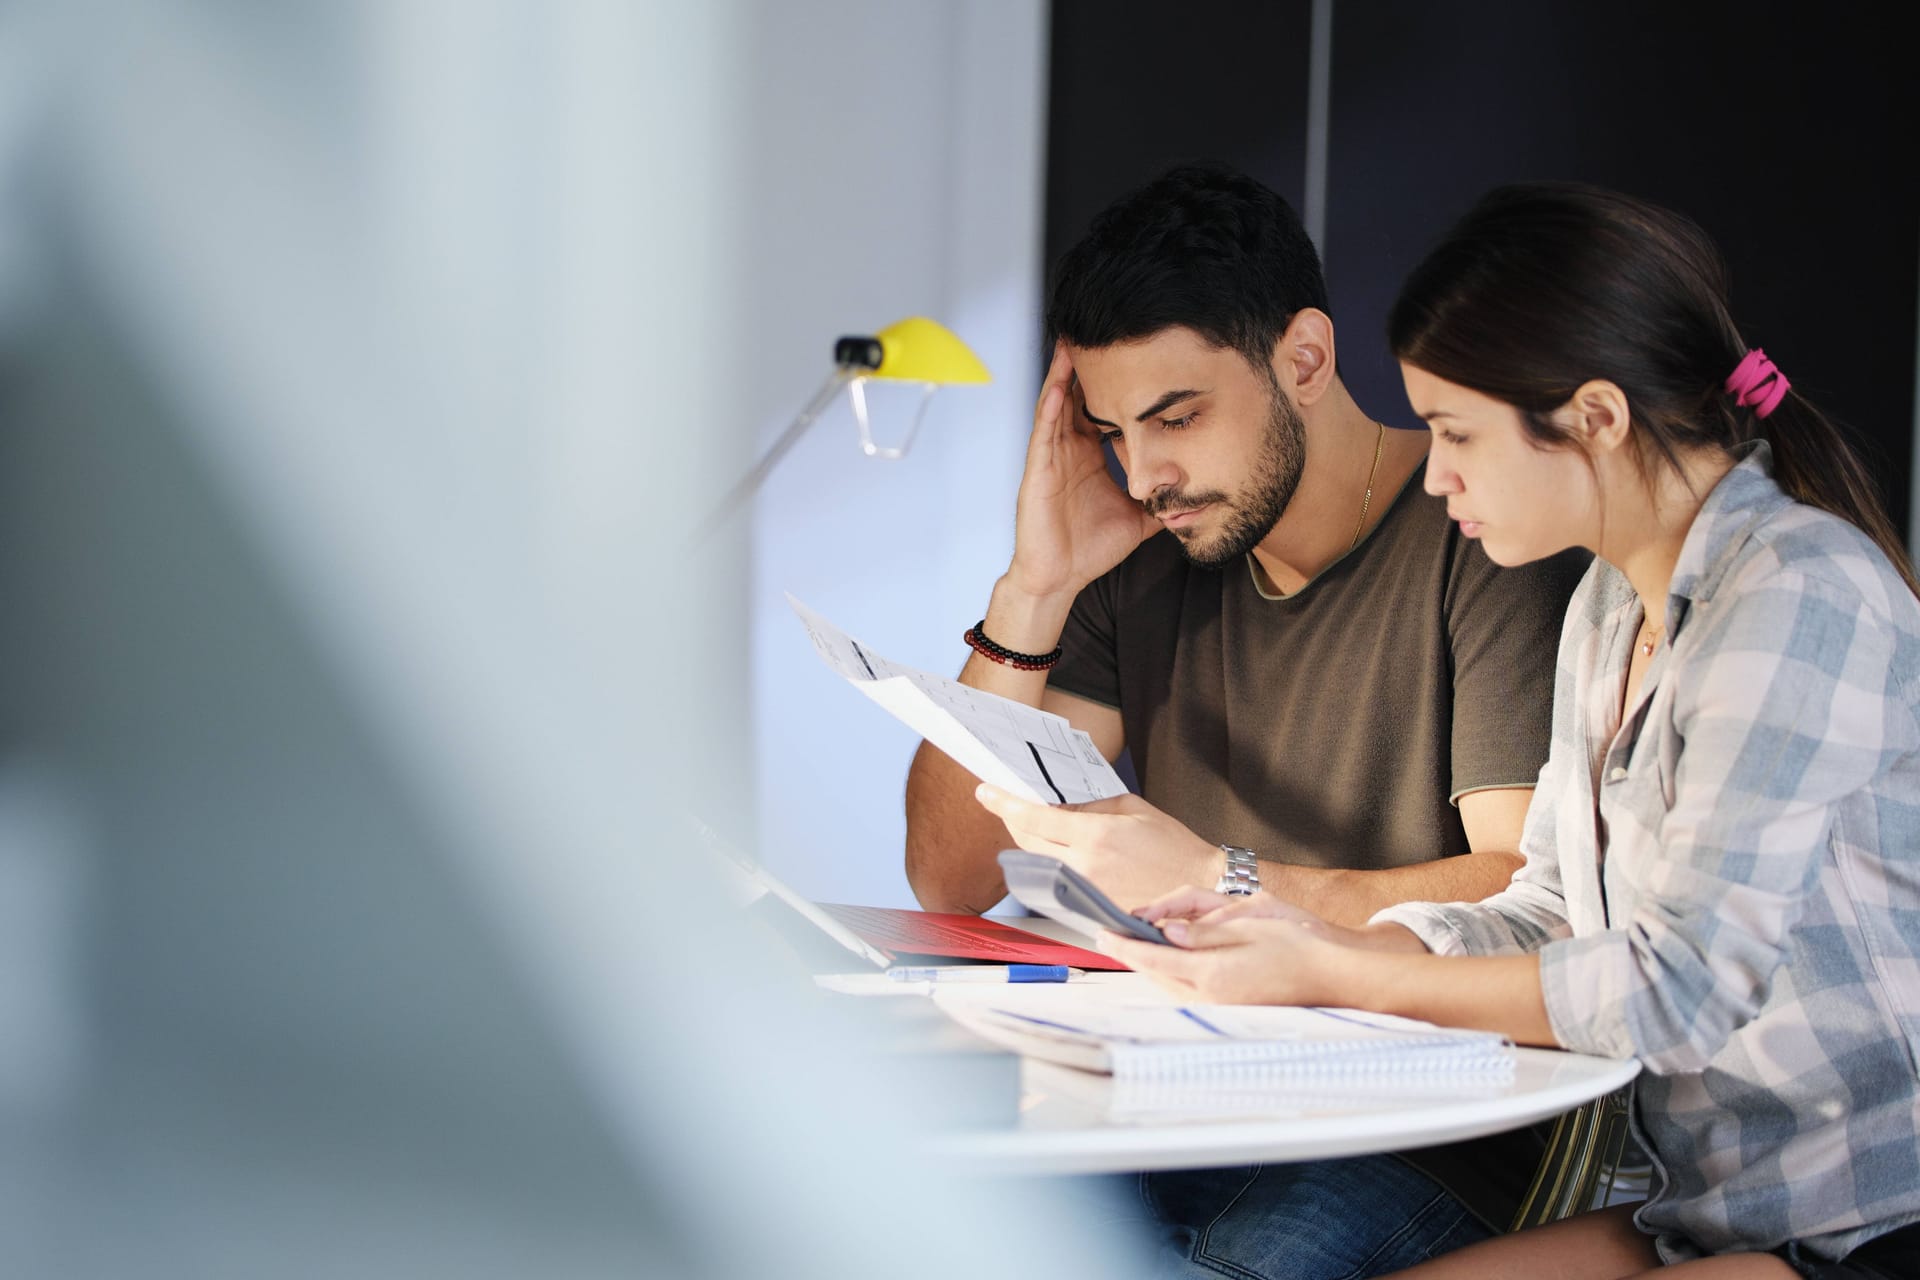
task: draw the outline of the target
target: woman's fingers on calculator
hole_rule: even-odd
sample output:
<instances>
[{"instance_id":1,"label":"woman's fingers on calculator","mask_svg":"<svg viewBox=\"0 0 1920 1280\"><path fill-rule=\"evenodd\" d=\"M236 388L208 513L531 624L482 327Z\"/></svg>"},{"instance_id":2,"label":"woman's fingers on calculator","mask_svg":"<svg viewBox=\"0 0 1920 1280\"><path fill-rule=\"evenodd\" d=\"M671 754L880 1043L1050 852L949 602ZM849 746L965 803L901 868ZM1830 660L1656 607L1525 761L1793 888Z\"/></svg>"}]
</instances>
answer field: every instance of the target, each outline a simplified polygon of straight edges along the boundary
<instances>
[{"instance_id":1,"label":"woman's fingers on calculator","mask_svg":"<svg viewBox=\"0 0 1920 1280\"><path fill-rule=\"evenodd\" d=\"M1231 903L1230 897L1196 886L1188 885L1166 894L1135 910L1134 914L1150 922L1156 923L1199 918Z\"/></svg>"}]
</instances>

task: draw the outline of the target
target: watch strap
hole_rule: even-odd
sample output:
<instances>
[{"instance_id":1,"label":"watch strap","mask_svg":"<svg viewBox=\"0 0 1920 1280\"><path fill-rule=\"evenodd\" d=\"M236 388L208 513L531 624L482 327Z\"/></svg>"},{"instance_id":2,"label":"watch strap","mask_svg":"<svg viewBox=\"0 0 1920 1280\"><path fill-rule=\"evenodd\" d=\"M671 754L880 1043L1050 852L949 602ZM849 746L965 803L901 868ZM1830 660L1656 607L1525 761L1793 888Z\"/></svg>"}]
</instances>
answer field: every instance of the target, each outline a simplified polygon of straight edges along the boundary
<instances>
[{"instance_id":1,"label":"watch strap","mask_svg":"<svg viewBox=\"0 0 1920 1280\"><path fill-rule=\"evenodd\" d=\"M1215 892L1237 896L1250 895L1259 891L1260 886L1257 855L1251 850L1243 847L1221 844L1220 848L1225 856L1225 869L1215 888Z\"/></svg>"}]
</instances>

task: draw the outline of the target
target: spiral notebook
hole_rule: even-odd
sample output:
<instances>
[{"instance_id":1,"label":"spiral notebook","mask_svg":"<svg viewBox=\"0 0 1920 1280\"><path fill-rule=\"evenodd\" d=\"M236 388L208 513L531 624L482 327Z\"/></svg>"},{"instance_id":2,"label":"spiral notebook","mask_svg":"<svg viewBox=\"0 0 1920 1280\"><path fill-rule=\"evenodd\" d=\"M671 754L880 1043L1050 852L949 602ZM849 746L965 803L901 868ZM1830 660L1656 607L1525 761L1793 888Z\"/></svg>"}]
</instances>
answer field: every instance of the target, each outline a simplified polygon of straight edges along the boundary
<instances>
[{"instance_id":1,"label":"spiral notebook","mask_svg":"<svg viewBox=\"0 0 1920 1280\"><path fill-rule=\"evenodd\" d=\"M1495 1033L1444 1028L1416 1020L1344 1009L1261 1006L1179 1005L1145 1000L1127 1001L1065 988L1036 993L1008 989L991 993L940 991L934 997L945 1012L979 1035L1029 1056L1114 1076L1116 1083L1205 1081L1243 1086L1295 1086L1429 1090L1456 1086L1477 1090L1511 1081L1514 1068L1513 1045Z\"/></svg>"}]
</instances>

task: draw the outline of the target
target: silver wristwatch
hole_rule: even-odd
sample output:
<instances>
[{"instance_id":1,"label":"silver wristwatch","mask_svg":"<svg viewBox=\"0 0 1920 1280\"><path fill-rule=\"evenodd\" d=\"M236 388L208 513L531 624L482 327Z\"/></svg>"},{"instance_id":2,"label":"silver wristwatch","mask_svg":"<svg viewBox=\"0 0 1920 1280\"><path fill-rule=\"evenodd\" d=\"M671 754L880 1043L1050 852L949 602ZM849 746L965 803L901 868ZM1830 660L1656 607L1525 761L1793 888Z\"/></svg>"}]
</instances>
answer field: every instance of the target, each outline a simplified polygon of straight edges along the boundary
<instances>
[{"instance_id":1,"label":"silver wristwatch","mask_svg":"<svg viewBox=\"0 0 1920 1280\"><path fill-rule=\"evenodd\" d=\"M1258 892L1260 886L1257 857L1251 849L1223 844L1220 848L1226 856L1225 870L1215 887L1215 892L1243 897Z\"/></svg>"}]
</instances>

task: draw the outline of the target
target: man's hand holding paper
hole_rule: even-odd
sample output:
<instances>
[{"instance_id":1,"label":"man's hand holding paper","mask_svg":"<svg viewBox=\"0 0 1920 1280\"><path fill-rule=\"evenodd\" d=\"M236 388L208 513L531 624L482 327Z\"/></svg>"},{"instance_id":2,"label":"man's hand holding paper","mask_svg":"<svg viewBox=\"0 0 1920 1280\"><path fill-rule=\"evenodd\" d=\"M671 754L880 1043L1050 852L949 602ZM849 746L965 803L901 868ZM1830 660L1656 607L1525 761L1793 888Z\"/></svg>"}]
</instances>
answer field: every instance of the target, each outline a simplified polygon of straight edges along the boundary
<instances>
[{"instance_id":1,"label":"man's hand holding paper","mask_svg":"<svg viewBox=\"0 0 1920 1280\"><path fill-rule=\"evenodd\" d=\"M1025 801L1003 789L984 784L975 790L978 802L1004 822L1018 847L1059 858L1098 886L1124 908L1138 907L1160 896L1168 883L1211 884L1217 881L1221 850L1137 795L1122 795L1086 804L1048 807Z\"/></svg>"}]
</instances>

